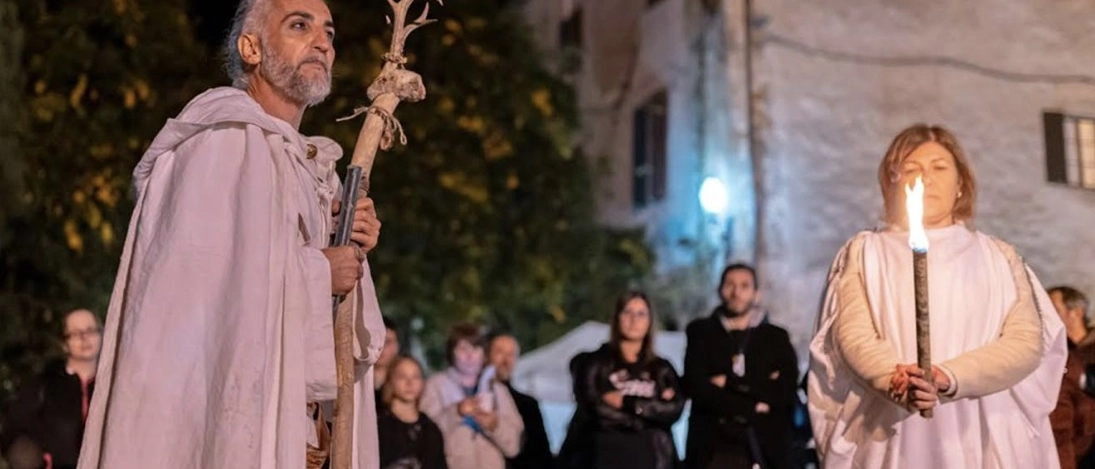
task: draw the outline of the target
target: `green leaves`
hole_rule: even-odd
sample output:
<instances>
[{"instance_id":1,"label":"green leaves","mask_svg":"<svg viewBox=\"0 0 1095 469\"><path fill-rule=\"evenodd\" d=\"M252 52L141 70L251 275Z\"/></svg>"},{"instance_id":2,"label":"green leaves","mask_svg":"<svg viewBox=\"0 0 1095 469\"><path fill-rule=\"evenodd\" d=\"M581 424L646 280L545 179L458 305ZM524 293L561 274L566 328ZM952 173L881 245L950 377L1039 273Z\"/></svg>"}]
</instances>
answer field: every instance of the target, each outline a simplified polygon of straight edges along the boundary
<instances>
[{"instance_id":1,"label":"green leaves","mask_svg":"<svg viewBox=\"0 0 1095 469\"><path fill-rule=\"evenodd\" d=\"M441 21L416 31L408 42L409 67L424 76L428 99L397 108L410 142L378 156L371 189L384 225L380 244L370 256L382 307L415 335L435 366L439 363L448 326L472 319L513 332L528 350L589 319L607 320L616 296L646 275L652 261L640 233L609 231L595 224L588 160L573 150L578 117L573 90L545 70L519 16L491 0L461 0L433 10ZM189 14L188 0L91 0L76 2L18 0L0 5L0 149L0 299L0 400L48 356L56 356L59 313L84 306L102 314L107 306L132 205L130 175L139 158L165 121L202 90L224 84L215 38L197 38L195 30L216 29ZM339 35L333 96L307 113L302 132L331 136L350 154L362 122L334 122L365 101L365 90L379 70L390 32L383 19L388 5L381 1L331 0Z\"/></svg>"},{"instance_id":2,"label":"green leaves","mask_svg":"<svg viewBox=\"0 0 1095 469\"><path fill-rule=\"evenodd\" d=\"M105 312L130 211L130 173L161 125L198 92L219 80L217 69L206 66L211 51L194 41L183 0L95 0L61 3L42 0L18 0L0 4L0 118L0 144L4 181L0 191L0 324L0 400L15 387L16 381L40 366L45 358L58 355L59 316L70 308L87 307L101 314Z\"/></svg>"},{"instance_id":3,"label":"green leaves","mask_svg":"<svg viewBox=\"0 0 1095 469\"><path fill-rule=\"evenodd\" d=\"M408 134L409 144L378 156L371 187L384 225L381 243L370 256L384 310L405 325L422 322L418 335L434 365L438 365L448 325L471 319L513 332L528 350L591 318L608 320L615 297L646 275L652 260L639 232L613 233L594 224L590 174L586 161L572 150L578 118L573 90L544 69L527 29L515 12L489 0L462 0L433 11L440 21L416 32L405 48L413 57L407 67L421 74L428 90L425 102L401 105L396 112ZM331 3L340 30L338 42L340 68L356 74L337 76L333 89L340 95L310 112L303 127L308 132L335 136L346 149L352 148L360 122L335 124L333 120L364 101L364 88L373 77L386 49L388 32L384 23L385 3Z\"/></svg>"}]
</instances>

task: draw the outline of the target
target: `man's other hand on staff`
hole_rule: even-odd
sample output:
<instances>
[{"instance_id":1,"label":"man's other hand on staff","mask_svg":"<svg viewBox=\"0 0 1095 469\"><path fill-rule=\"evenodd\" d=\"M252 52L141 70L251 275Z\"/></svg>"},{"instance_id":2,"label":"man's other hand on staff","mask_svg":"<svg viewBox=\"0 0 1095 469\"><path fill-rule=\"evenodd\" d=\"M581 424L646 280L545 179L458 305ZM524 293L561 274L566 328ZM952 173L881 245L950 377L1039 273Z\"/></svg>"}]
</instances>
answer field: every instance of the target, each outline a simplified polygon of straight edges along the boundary
<instances>
[{"instance_id":1,"label":"man's other hand on staff","mask_svg":"<svg viewBox=\"0 0 1095 469\"><path fill-rule=\"evenodd\" d=\"M377 245L381 226L381 222L379 221L373 200L367 196L358 200L356 206L353 221L353 228L351 236L351 240L359 245L366 253L370 251ZM332 215L337 216L341 209L341 203L335 200L332 206Z\"/></svg>"},{"instance_id":2,"label":"man's other hand on staff","mask_svg":"<svg viewBox=\"0 0 1095 469\"><path fill-rule=\"evenodd\" d=\"M365 251L354 243L347 246L332 247L323 249L323 254L327 257L331 271L331 286L333 295L346 295L353 289L357 282L363 275L363 262L365 258Z\"/></svg>"}]
</instances>

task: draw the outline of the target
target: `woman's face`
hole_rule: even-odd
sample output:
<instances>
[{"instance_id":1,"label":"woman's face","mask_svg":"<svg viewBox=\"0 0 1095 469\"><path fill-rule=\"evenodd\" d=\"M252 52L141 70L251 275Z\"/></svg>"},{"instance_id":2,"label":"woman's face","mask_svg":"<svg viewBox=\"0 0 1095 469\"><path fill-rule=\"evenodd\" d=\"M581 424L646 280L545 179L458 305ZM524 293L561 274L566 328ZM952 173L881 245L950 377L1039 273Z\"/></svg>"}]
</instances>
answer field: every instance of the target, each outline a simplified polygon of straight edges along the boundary
<instances>
[{"instance_id":1,"label":"woman's face","mask_svg":"<svg viewBox=\"0 0 1095 469\"><path fill-rule=\"evenodd\" d=\"M645 301L640 298L633 298L627 302L624 308L619 314L619 323L618 325L622 339L630 341L641 341L646 335L649 330L651 321L650 311Z\"/></svg>"},{"instance_id":2,"label":"woman's face","mask_svg":"<svg viewBox=\"0 0 1095 469\"><path fill-rule=\"evenodd\" d=\"M81 310L69 314L65 320L64 347L69 359L81 361L96 361L99 356L101 344L101 331L98 321L90 311Z\"/></svg>"},{"instance_id":3,"label":"woman's face","mask_svg":"<svg viewBox=\"0 0 1095 469\"><path fill-rule=\"evenodd\" d=\"M482 369L484 364L484 349L466 340L460 340L453 349L453 365L461 374L470 375L478 375Z\"/></svg>"},{"instance_id":4,"label":"woman's face","mask_svg":"<svg viewBox=\"0 0 1095 469\"><path fill-rule=\"evenodd\" d=\"M416 402L422 393L423 385L423 380L422 373L415 361L403 359L405 360L399 360L389 372L388 378L391 382L393 398L404 402Z\"/></svg>"},{"instance_id":5,"label":"woman's face","mask_svg":"<svg viewBox=\"0 0 1095 469\"><path fill-rule=\"evenodd\" d=\"M914 184L917 177L922 177L925 190L924 195L924 228L939 228L954 224L954 209L961 190L959 176L954 156L943 146L935 142L926 142L918 147L905 158L901 165L897 191L901 198L901 210L904 214L905 193L904 188Z\"/></svg>"}]
</instances>

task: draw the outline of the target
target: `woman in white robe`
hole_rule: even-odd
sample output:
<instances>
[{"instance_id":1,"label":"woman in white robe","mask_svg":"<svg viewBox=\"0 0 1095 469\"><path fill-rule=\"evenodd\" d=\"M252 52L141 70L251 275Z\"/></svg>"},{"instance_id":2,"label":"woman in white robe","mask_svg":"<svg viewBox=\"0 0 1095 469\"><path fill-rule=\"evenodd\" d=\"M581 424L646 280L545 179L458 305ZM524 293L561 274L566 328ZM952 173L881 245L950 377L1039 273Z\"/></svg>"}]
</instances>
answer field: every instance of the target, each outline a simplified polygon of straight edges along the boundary
<instances>
[{"instance_id":1,"label":"woman in white robe","mask_svg":"<svg viewBox=\"0 0 1095 469\"><path fill-rule=\"evenodd\" d=\"M1059 464L1048 416L1056 404L1066 354L1063 327L1041 285L1011 245L970 228L976 193L975 181L963 151L950 131L937 126L915 125L896 136L879 168L879 181L884 197L887 229L856 234L835 258L813 341L808 379L809 411L823 468L883 468L984 469L1057 468ZM924 181L924 221L930 248L927 256L932 368L927 377L917 366L912 254L904 207L906 187L919 176ZM920 417L918 409L933 409L933 418Z\"/></svg>"}]
</instances>

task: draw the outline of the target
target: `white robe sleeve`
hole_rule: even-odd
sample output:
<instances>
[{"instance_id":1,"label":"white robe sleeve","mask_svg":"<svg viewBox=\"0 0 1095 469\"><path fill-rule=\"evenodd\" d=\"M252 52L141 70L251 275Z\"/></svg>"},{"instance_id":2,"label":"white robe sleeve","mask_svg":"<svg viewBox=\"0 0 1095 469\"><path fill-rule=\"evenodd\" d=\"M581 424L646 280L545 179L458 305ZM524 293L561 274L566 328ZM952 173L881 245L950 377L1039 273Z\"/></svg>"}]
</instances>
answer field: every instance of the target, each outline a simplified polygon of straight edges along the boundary
<instances>
[{"instance_id":1,"label":"white robe sleeve","mask_svg":"<svg viewBox=\"0 0 1095 469\"><path fill-rule=\"evenodd\" d=\"M1010 388L1032 373L1041 362L1043 345L1041 334L1041 322L1030 282L1027 278L1027 271L1021 260L1010 246L1000 243L1007 258L1014 281L1017 297L1005 319L998 339L979 348L960 355L940 364L952 373L955 380L950 391L955 399L988 395Z\"/></svg>"},{"instance_id":2,"label":"white robe sleeve","mask_svg":"<svg viewBox=\"0 0 1095 469\"><path fill-rule=\"evenodd\" d=\"M367 259L363 263L364 274L355 291L348 299L354 306L354 357L363 365L370 367L375 364L383 347L385 332L382 316L369 263ZM342 192L342 185L332 168L332 173L329 177L334 187L334 192L340 199ZM334 227L334 218L330 226ZM359 373L358 379L362 378Z\"/></svg>"},{"instance_id":3,"label":"white robe sleeve","mask_svg":"<svg viewBox=\"0 0 1095 469\"><path fill-rule=\"evenodd\" d=\"M897 355L891 343L883 337L874 323L870 310L862 269L862 242L853 241L842 273L836 285L839 290L837 309L833 327L833 339L845 362L858 377L876 391L885 394L889 391L890 379L898 362Z\"/></svg>"}]
</instances>

